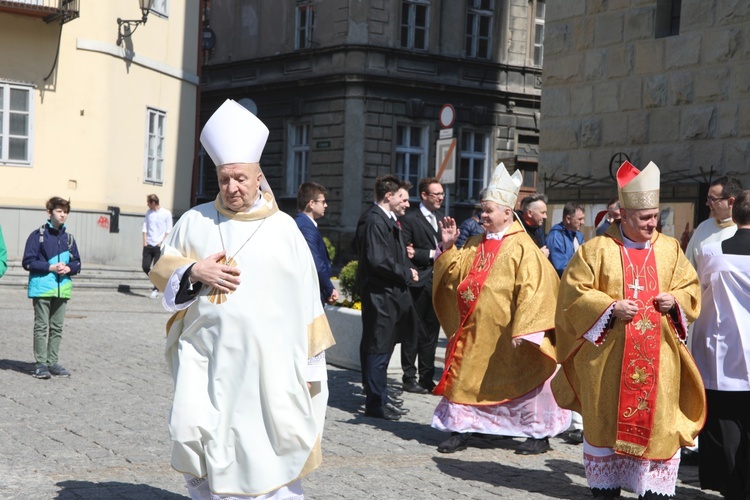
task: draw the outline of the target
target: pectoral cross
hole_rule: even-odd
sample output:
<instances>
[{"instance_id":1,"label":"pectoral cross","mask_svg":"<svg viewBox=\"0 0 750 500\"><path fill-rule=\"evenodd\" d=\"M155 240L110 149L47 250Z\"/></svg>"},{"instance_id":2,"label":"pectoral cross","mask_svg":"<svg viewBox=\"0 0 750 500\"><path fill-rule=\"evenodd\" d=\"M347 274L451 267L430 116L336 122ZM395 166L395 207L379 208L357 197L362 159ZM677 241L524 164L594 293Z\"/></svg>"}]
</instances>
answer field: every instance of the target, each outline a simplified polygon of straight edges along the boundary
<instances>
[{"instance_id":1,"label":"pectoral cross","mask_svg":"<svg viewBox=\"0 0 750 500\"><path fill-rule=\"evenodd\" d=\"M640 278L636 277L633 284L629 284L628 287L629 288L635 292L633 296L636 300L638 296L638 292L646 289L642 286L639 286L639 279Z\"/></svg>"}]
</instances>

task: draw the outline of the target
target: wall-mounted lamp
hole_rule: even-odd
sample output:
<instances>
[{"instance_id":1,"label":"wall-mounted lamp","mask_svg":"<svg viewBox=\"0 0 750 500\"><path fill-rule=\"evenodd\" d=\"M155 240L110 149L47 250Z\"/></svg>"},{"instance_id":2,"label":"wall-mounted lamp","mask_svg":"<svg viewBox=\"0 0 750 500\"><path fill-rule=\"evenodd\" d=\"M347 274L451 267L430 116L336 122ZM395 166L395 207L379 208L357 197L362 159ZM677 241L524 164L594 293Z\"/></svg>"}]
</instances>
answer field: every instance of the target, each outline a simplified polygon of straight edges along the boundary
<instances>
[{"instance_id":1,"label":"wall-mounted lamp","mask_svg":"<svg viewBox=\"0 0 750 500\"><path fill-rule=\"evenodd\" d=\"M139 4L142 14L142 18L139 20L124 20L119 18L117 19L118 27L118 34L117 45L120 46L125 37L130 37L135 31L140 24L144 24L147 22L147 18L153 4L153 0L139 0Z\"/></svg>"}]
</instances>

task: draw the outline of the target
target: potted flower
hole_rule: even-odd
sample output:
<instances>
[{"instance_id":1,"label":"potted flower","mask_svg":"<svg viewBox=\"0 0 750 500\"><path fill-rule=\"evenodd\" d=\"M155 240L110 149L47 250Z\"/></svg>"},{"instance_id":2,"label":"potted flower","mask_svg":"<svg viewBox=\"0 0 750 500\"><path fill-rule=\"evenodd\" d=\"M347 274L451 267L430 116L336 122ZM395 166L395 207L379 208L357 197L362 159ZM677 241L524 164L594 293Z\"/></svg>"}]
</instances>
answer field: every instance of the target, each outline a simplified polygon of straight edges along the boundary
<instances>
[{"instance_id":1,"label":"potted flower","mask_svg":"<svg viewBox=\"0 0 750 500\"><path fill-rule=\"evenodd\" d=\"M336 344L326 351L326 360L333 365L350 369L361 370L359 349L362 335L361 302L355 288L358 261L354 260L345 265L341 270L338 277L339 289L343 300L334 306L326 305L325 310ZM388 372L401 372L400 357L400 345L397 344L388 367Z\"/></svg>"}]
</instances>

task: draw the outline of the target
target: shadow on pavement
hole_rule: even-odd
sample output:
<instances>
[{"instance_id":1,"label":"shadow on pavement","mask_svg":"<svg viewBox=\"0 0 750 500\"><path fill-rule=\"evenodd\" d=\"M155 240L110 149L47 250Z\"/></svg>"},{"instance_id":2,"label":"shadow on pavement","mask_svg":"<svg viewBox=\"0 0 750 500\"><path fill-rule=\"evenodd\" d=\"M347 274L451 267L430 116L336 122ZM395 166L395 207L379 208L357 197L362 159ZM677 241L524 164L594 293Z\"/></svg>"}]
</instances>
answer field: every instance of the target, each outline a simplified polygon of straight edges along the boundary
<instances>
[{"instance_id":1,"label":"shadow on pavement","mask_svg":"<svg viewBox=\"0 0 750 500\"><path fill-rule=\"evenodd\" d=\"M119 284L116 292L126 295L141 297L146 297L147 295L148 294L144 294L133 292L130 286L131 285L123 284Z\"/></svg>"},{"instance_id":2,"label":"shadow on pavement","mask_svg":"<svg viewBox=\"0 0 750 500\"><path fill-rule=\"evenodd\" d=\"M572 483L567 477L570 461L548 460L547 464L553 471L538 470L515 467L494 462L486 462L464 461L452 458L434 457L433 459L441 472L450 476L471 481L481 481L496 487L510 488L525 491L531 493L538 493L550 498L586 498L591 496L590 488ZM565 464L564 468L559 466L560 463Z\"/></svg>"},{"instance_id":3,"label":"shadow on pavement","mask_svg":"<svg viewBox=\"0 0 750 500\"><path fill-rule=\"evenodd\" d=\"M15 360L2 359L0 362L0 370L9 370L31 375L34 371L35 367L35 362L27 362Z\"/></svg>"},{"instance_id":4,"label":"shadow on pavement","mask_svg":"<svg viewBox=\"0 0 750 500\"><path fill-rule=\"evenodd\" d=\"M119 482L98 482L100 483L85 481L64 481L56 484L61 490L55 500L92 499L106 499L121 498L144 499L183 500L190 497L177 494L158 488L143 484L131 484Z\"/></svg>"}]
</instances>

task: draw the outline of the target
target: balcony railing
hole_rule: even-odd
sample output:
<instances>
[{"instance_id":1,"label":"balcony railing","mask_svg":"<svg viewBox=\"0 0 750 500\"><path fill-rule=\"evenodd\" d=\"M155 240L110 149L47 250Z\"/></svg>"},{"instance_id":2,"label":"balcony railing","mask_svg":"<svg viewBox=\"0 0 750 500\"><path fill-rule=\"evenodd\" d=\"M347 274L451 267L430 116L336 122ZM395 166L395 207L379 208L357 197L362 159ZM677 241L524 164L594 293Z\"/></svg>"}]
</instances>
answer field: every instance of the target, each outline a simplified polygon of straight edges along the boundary
<instances>
[{"instance_id":1,"label":"balcony railing","mask_svg":"<svg viewBox=\"0 0 750 500\"><path fill-rule=\"evenodd\" d=\"M79 17L80 0L0 0L0 13L5 12L34 17L40 18L48 23L57 21L64 23Z\"/></svg>"}]
</instances>

